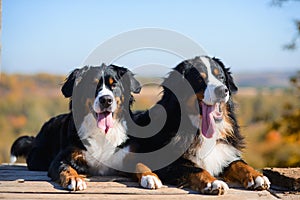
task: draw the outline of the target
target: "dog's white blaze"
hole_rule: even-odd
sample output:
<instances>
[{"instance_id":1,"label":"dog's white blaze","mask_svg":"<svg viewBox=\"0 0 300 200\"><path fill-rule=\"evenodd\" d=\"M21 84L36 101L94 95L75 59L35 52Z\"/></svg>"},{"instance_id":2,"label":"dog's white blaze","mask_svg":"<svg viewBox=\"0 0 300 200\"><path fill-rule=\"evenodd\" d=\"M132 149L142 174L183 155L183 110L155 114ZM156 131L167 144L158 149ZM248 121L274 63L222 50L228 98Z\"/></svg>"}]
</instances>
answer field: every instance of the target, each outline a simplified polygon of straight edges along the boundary
<instances>
[{"instance_id":1,"label":"dog's white blaze","mask_svg":"<svg viewBox=\"0 0 300 200\"><path fill-rule=\"evenodd\" d=\"M124 120L119 121L115 121L114 127L109 130L107 134L103 133L101 129L98 128L95 122L95 119L92 113L88 113L90 114L86 115L78 131L78 134L80 138L87 150L84 155L90 167L90 173L97 175L105 175L113 173L113 171L110 167L115 166L119 168L122 164L123 158L127 155L128 151L127 149L121 149L117 151L116 150L117 147L128 139L127 135L125 134L127 130L126 123L124 123ZM106 165L102 164L105 163Z\"/></svg>"},{"instance_id":2,"label":"dog's white blaze","mask_svg":"<svg viewBox=\"0 0 300 200\"><path fill-rule=\"evenodd\" d=\"M209 61L208 58L204 57L200 57L200 58L205 65L207 69L207 74L208 78L207 87L204 93L204 97L203 102L208 105L214 105L217 101L218 98L216 97L215 92L214 93L216 87L224 85L224 84L215 77L212 73L211 66ZM227 102L229 98L229 95L227 95L225 99L225 102Z\"/></svg>"},{"instance_id":3,"label":"dog's white blaze","mask_svg":"<svg viewBox=\"0 0 300 200\"><path fill-rule=\"evenodd\" d=\"M215 77L212 73L211 66L208 58L206 57L200 57L202 61L205 65L207 69L208 80L208 84L210 84L216 86L225 85Z\"/></svg>"}]
</instances>

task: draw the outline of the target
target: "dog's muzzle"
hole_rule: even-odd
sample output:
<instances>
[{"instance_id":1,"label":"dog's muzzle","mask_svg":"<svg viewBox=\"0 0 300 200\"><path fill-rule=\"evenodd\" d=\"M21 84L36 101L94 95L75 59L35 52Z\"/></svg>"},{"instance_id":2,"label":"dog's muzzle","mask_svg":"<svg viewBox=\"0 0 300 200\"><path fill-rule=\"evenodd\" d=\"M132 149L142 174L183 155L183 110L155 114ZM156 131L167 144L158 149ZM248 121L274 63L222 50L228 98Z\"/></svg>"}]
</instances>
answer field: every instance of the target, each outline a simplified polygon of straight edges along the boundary
<instances>
[{"instance_id":1,"label":"dog's muzzle","mask_svg":"<svg viewBox=\"0 0 300 200\"><path fill-rule=\"evenodd\" d=\"M206 89L204 93L204 97L203 102L207 105L213 105L217 103L224 102L226 103L229 99L229 92L228 88L224 85L217 85L219 86L212 84L208 84Z\"/></svg>"},{"instance_id":2,"label":"dog's muzzle","mask_svg":"<svg viewBox=\"0 0 300 200\"><path fill-rule=\"evenodd\" d=\"M100 110L101 108L105 109L110 108L108 107L112 106L113 102L113 97L109 95L106 95L99 97Z\"/></svg>"}]
</instances>

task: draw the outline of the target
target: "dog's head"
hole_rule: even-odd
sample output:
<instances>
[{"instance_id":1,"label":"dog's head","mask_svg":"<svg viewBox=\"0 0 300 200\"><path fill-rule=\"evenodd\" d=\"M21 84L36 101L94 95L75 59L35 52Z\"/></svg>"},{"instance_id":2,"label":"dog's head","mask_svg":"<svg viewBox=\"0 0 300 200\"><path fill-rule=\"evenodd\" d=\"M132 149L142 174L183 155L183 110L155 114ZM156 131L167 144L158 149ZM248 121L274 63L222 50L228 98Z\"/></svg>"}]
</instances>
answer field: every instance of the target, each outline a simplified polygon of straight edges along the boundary
<instances>
[{"instance_id":1,"label":"dog's head","mask_svg":"<svg viewBox=\"0 0 300 200\"><path fill-rule=\"evenodd\" d=\"M175 87L183 87L179 84L183 84L183 80L188 82L193 91L191 92L187 92L182 89L181 95L179 98L183 99L182 101L186 103L187 114L199 118L202 125L195 124L196 127L201 126L201 131L204 136L208 138L212 137L216 127L228 118L230 98L231 94L237 92L237 88L229 71L219 59L213 58L206 56L201 56L193 59L186 60L175 67L174 71L170 74L169 78L173 83L178 85ZM170 77L174 76L174 72L181 74L182 80L173 81Z\"/></svg>"},{"instance_id":2,"label":"dog's head","mask_svg":"<svg viewBox=\"0 0 300 200\"><path fill-rule=\"evenodd\" d=\"M129 108L133 100L131 93L139 93L141 88L139 82L134 77L132 72L125 68L112 65L107 66L104 63L100 66L94 67L86 66L80 69L75 69L68 77L62 88L62 92L65 97L72 97L72 110L74 116L74 110L80 116L79 120L83 120L84 116L92 112L95 117L95 122L99 129L106 133L113 127L114 121L120 119Z\"/></svg>"}]
</instances>

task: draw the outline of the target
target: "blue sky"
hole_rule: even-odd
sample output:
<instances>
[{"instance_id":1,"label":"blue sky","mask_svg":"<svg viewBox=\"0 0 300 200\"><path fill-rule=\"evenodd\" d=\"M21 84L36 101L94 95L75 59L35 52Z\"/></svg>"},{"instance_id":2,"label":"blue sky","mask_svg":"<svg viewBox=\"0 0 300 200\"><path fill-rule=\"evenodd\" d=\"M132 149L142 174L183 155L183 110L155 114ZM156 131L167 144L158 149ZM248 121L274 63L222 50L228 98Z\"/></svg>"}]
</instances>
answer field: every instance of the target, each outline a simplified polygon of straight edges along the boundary
<instances>
[{"instance_id":1,"label":"blue sky","mask_svg":"<svg viewBox=\"0 0 300 200\"><path fill-rule=\"evenodd\" d=\"M208 1L196 0L167 0L163 1L155 0L148 1L144 0L112 0L108 1L92 0L12 0L2 0L2 40L1 71L9 73L30 73L47 72L57 74L66 74L76 67L81 67L88 55L99 45L112 37L124 32L145 27L154 27L171 30L179 33L188 37L203 47L209 55L221 58L227 65L231 67L233 72L270 71L294 71L300 69L300 49L293 51L282 50L282 46L290 41L295 36L296 30L292 20L300 18L300 2L291 1L280 7L270 6L271 0L212 0ZM142 63L150 62L147 56L136 55L129 59L119 60L118 64L132 68L137 65L135 59ZM180 60L176 58L169 58L168 67L174 67ZM152 61L156 63L160 62L158 57L164 57L163 53Z\"/></svg>"}]
</instances>

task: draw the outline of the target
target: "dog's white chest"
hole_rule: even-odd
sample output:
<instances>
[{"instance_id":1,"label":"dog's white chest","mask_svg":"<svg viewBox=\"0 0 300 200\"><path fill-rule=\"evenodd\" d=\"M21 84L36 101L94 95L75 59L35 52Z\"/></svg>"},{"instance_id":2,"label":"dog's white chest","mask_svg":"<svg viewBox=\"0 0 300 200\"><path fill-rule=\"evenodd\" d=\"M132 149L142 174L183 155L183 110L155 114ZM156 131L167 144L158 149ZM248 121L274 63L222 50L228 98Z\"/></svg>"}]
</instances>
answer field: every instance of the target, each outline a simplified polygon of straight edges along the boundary
<instances>
[{"instance_id":1,"label":"dog's white chest","mask_svg":"<svg viewBox=\"0 0 300 200\"><path fill-rule=\"evenodd\" d=\"M209 140L205 141L205 139L198 148L191 150L195 153L188 155L188 159L192 161L198 166L208 171L211 175L216 176L217 176L223 171L224 167L226 167L232 162L240 159L240 151L235 148L232 146L225 143L219 143L215 141Z\"/></svg>"},{"instance_id":2,"label":"dog's white chest","mask_svg":"<svg viewBox=\"0 0 300 200\"><path fill-rule=\"evenodd\" d=\"M88 164L91 174L100 175L108 175L113 173L113 168L120 168L122 164L123 159L128 152L121 149L116 148L127 140L126 129L126 124L121 122L115 121L114 127L109 130L106 134L101 131L96 125L95 119L91 113L85 117L79 129L78 134L85 147L87 150L85 153L85 158Z\"/></svg>"}]
</instances>

